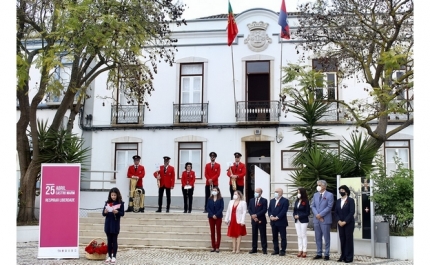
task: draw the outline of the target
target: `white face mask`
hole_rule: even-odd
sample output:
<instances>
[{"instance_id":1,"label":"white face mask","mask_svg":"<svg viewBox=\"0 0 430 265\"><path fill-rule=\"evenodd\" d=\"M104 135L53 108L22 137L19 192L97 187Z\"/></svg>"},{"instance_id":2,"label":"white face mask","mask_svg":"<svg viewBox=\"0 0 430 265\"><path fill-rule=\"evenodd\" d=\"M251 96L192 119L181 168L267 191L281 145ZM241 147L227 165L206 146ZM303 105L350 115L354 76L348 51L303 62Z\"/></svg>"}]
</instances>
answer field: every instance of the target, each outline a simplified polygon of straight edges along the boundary
<instances>
[{"instance_id":1,"label":"white face mask","mask_svg":"<svg viewBox=\"0 0 430 265\"><path fill-rule=\"evenodd\" d=\"M299 192L297 195L297 198L301 199L299 198L301 198L301 194Z\"/></svg>"},{"instance_id":2,"label":"white face mask","mask_svg":"<svg viewBox=\"0 0 430 265\"><path fill-rule=\"evenodd\" d=\"M279 193L277 192L274 193L274 198L278 198L279 197Z\"/></svg>"},{"instance_id":3,"label":"white face mask","mask_svg":"<svg viewBox=\"0 0 430 265\"><path fill-rule=\"evenodd\" d=\"M317 191L320 192L321 190L321 186L317 186Z\"/></svg>"},{"instance_id":4,"label":"white face mask","mask_svg":"<svg viewBox=\"0 0 430 265\"><path fill-rule=\"evenodd\" d=\"M212 191L212 195L216 196L218 193L217 191Z\"/></svg>"},{"instance_id":5,"label":"white face mask","mask_svg":"<svg viewBox=\"0 0 430 265\"><path fill-rule=\"evenodd\" d=\"M233 196L233 200L235 200L239 197L236 195L235 195Z\"/></svg>"},{"instance_id":6,"label":"white face mask","mask_svg":"<svg viewBox=\"0 0 430 265\"><path fill-rule=\"evenodd\" d=\"M255 193L254 196L256 198L257 198L261 195L259 193Z\"/></svg>"}]
</instances>

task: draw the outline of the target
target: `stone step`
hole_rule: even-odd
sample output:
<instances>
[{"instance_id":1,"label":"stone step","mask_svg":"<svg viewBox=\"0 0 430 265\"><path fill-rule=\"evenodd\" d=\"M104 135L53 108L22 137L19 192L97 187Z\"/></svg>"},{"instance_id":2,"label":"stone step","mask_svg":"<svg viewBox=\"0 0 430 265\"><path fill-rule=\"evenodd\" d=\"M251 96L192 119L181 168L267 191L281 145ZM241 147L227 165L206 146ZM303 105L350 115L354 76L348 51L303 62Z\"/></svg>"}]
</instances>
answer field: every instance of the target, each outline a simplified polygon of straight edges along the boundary
<instances>
[{"instance_id":1,"label":"stone step","mask_svg":"<svg viewBox=\"0 0 430 265\"><path fill-rule=\"evenodd\" d=\"M204 238L202 235L200 239L192 240L193 241L178 239L142 238L126 238L122 237L120 232L120 236L118 238L118 242L119 246L128 247L157 247L157 246L161 249L165 248L186 249L211 249L211 243L210 236L207 234ZM220 249L231 249L232 243L231 238L223 235L222 234L221 239ZM241 250L250 250L252 247L252 241L243 238L241 244ZM291 251L295 251L298 249L298 245L296 241L288 240L287 238L287 250ZM79 241L81 245L86 245L92 240L99 237L90 237L80 236L80 241ZM316 251L316 247L314 243L310 242L308 244L308 252ZM272 241L268 239L268 249L269 251L273 249ZM261 249L261 245L258 241L258 249ZM101 237L105 240L105 238Z\"/></svg>"}]
</instances>

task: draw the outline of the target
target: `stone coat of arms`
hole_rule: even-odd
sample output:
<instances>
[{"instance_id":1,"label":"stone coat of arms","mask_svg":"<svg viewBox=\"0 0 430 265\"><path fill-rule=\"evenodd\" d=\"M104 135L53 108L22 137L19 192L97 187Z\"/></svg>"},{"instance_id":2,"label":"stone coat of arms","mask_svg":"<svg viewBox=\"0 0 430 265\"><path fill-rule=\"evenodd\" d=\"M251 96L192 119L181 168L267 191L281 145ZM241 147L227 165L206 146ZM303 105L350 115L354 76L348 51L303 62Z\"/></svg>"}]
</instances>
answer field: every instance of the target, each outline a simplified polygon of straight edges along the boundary
<instances>
[{"instance_id":1,"label":"stone coat of arms","mask_svg":"<svg viewBox=\"0 0 430 265\"><path fill-rule=\"evenodd\" d=\"M267 47L272 41L271 39L266 32L266 30L269 24L262 21L258 22L253 22L247 25L250 31L250 33L246 39L244 41L245 44L247 44L249 49L253 51L258 52L264 51Z\"/></svg>"}]
</instances>

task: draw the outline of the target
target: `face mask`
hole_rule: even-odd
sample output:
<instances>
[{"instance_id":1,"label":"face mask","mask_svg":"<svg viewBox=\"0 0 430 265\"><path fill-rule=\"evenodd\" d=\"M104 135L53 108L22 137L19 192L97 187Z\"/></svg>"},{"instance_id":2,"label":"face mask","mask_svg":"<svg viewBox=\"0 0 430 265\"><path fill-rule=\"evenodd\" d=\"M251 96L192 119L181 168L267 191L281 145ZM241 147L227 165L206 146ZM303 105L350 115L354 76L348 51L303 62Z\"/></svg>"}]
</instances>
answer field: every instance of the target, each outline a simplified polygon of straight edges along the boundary
<instances>
[{"instance_id":1,"label":"face mask","mask_svg":"<svg viewBox=\"0 0 430 265\"><path fill-rule=\"evenodd\" d=\"M320 192L321 191L321 187L319 186L317 186L317 191Z\"/></svg>"},{"instance_id":2,"label":"face mask","mask_svg":"<svg viewBox=\"0 0 430 265\"><path fill-rule=\"evenodd\" d=\"M235 200L239 197L236 195L234 195L233 198Z\"/></svg>"},{"instance_id":3,"label":"face mask","mask_svg":"<svg viewBox=\"0 0 430 265\"><path fill-rule=\"evenodd\" d=\"M301 199L299 198L301 198L301 194L299 192L297 195L297 198Z\"/></svg>"},{"instance_id":4,"label":"face mask","mask_svg":"<svg viewBox=\"0 0 430 265\"><path fill-rule=\"evenodd\" d=\"M212 195L216 196L218 193L217 191L212 191Z\"/></svg>"},{"instance_id":5,"label":"face mask","mask_svg":"<svg viewBox=\"0 0 430 265\"><path fill-rule=\"evenodd\" d=\"M255 193L254 196L256 198L258 198L260 194L259 193Z\"/></svg>"},{"instance_id":6,"label":"face mask","mask_svg":"<svg viewBox=\"0 0 430 265\"><path fill-rule=\"evenodd\" d=\"M278 198L279 196L279 195L276 191L274 194L274 198Z\"/></svg>"},{"instance_id":7,"label":"face mask","mask_svg":"<svg viewBox=\"0 0 430 265\"><path fill-rule=\"evenodd\" d=\"M346 192L340 192L341 197L345 196L346 194Z\"/></svg>"}]
</instances>

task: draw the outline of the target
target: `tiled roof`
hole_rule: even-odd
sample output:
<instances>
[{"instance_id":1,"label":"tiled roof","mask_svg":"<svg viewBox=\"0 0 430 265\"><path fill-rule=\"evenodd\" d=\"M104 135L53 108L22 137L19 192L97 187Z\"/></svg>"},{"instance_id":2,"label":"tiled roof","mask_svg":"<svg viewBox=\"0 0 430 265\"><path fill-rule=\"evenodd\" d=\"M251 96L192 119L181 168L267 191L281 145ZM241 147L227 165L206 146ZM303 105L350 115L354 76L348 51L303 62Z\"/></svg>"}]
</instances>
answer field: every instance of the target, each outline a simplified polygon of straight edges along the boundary
<instances>
[{"instance_id":1,"label":"tiled roof","mask_svg":"<svg viewBox=\"0 0 430 265\"><path fill-rule=\"evenodd\" d=\"M226 14L220 14L203 17L197 18L196 19L227 19L228 17L228 13L224 13ZM291 16L300 15L300 12L288 12L287 14ZM242 13L237 13L233 15L235 18ZM277 15L279 15L279 12L276 12Z\"/></svg>"}]
</instances>

